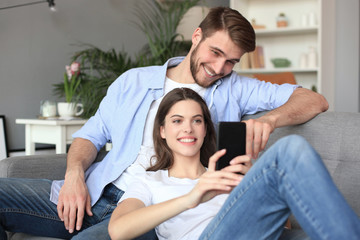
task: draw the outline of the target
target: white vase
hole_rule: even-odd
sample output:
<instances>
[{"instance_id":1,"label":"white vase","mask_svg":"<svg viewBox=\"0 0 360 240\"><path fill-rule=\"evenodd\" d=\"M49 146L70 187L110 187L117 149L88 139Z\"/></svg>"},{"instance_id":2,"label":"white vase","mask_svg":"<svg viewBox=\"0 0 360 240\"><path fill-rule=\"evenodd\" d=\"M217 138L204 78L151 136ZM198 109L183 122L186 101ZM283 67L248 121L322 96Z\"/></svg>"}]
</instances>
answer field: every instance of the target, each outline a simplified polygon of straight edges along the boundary
<instances>
[{"instance_id":1,"label":"white vase","mask_svg":"<svg viewBox=\"0 0 360 240\"><path fill-rule=\"evenodd\" d=\"M57 105L58 111L60 118L70 119L71 118L79 116L83 113L83 104L79 103L73 103L63 102L59 102Z\"/></svg>"},{"instance_id":2,"label":"white vase","mask_svg":"<svg viewBox=\"0 0 360 240\"><path fill-rule=\"evenodd\" d=\"M311 47L309 48L308 59L308 67L311 68L316 68L317 66L317 54L316 49L315 47Z\"/></svg>"}]
</instances>

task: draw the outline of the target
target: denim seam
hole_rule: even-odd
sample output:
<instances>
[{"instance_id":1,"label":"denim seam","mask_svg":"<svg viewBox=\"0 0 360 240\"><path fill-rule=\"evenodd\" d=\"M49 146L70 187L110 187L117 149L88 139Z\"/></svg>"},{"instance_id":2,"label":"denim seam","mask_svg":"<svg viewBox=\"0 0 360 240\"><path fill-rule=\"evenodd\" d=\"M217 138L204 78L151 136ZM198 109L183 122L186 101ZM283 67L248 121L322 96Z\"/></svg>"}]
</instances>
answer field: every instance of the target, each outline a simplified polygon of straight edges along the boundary
<instances>
[{"instance_id":1,"label":"denim seam","mask_svg":"<svg viewBox=\"0 0 360 240\"><path fill-rule=\"evenodd\" d=\"M324 232L322 227L321 227L320 223L311 213L308 206L304 203L296 192L292 185L288 182L286 182L285 186L288 191L288 193L292 196L293 200L297 203L300 209L303 213L304 215L309 221L314 228L315 229L317 229L317 232L322 236L325 237L321 239L328 239L329 236ZM284 176L287 177L287 175Z\"/></svg>"},{"instance_id":2,"label":"denim seam","mask_svg":"<svg viewBox=\"0 0 360 240\"><path fill-rule=\"evenodd\" d=\"M44 218L54 220L61 222L61 220L57 217L50 215L40 214L37 212L24 210L22 209L12 209L7 208L3 209L0 209L0 213L16 213L29 215Z\"/></svg>"},{"instance_id":3,"label":"denim seam","mask_svg":"<svg viewBox=\"0 0 360 240\"><path fill-rule=\"evenodd\" d=\"M275 171L279 176L283 182L285 187L290 195L291 195L293 199L298 205L300 209L304 214L308 220L309 220L322 236L326 236L327 237L323 239L327 239L328 237L321 227L320 222L315 219L312 215L310 211L308 206L302 201L300 197L296 192L292 185L291 185L289 181L286 181L286 178L289 178L286 170L280 168L278 164L274 162L273 166L269 168L264 169L264 172L269 171L272 167L277 171Z\"/></svg>"},{"instance_id":4,"label":"denim seam","mask_svg":"<svg viewBox=\"0 0 360 240\"><path fill-rule=\"evenodd\" d=\"M101 216L99 220L101 220L99 222L103 221L108 214L110 209L111 209L111 205L113 204L107 204L106 206L106 210L104 211L102 216Z\"/></svg>"}]
</instances>

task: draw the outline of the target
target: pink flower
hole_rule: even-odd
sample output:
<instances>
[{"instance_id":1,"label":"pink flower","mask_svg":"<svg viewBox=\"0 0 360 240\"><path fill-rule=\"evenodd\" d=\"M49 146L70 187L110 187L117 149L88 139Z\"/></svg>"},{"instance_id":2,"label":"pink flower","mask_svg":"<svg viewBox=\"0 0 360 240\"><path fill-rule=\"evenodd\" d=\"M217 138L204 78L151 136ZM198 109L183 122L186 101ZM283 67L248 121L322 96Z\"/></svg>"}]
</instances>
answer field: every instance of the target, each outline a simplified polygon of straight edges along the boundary
<instances>
[{"instance_id":1,"label":"pink flower","mask_svg":"<svg viewBox=\"0 0 360 240\"><path fill-rule=\"evenodd\" d=\"M66 71L68 78L69 81L71 81L72 76L76 73L78 76L80 73L80 63L75 61L76 62L73 62L70 66L68 65L65 66Z\"/></svg>"},{"instance_id":2,"label":"pink flower","mask_svg":"<svg viewBox=\"0 0 360 240\"><path fill-rule=\"evenodd\" d=\"M69 65L67 65L65 66L67 77L68 75L68 81L70 81L72 76L71 70Z\"/></svg>"},{"instance_id":3,"label":"pink flower","mask_svg":"<svg viewBox=\"0 0 360 240\"><path fill-rule=\"evenodd\" d=\"M77 76L80 72L80 63L78 62L73 62L70 67L71 73L73 76L76 72L77 74Z\"/></svg>"}]
</instances>

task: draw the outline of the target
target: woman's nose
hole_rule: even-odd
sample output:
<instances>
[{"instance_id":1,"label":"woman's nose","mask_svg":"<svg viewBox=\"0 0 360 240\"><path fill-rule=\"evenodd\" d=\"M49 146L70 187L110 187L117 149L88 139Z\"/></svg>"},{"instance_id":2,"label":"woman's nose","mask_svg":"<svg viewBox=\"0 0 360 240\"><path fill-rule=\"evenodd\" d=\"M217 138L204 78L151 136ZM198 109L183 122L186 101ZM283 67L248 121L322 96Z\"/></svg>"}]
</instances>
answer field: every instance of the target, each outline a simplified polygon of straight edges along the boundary
<instances>
[{"instance_id":1,"label":"woman's nose","mask_svg":"<svg viewBox=\"0 0 360 240\"><path fill-rule=\"evenodd\" d=\"M193 131L191 123L185 123L184 126L184 130L183 128L184 132L189 133L191 133Z\"/></svg>"}]
</instances>

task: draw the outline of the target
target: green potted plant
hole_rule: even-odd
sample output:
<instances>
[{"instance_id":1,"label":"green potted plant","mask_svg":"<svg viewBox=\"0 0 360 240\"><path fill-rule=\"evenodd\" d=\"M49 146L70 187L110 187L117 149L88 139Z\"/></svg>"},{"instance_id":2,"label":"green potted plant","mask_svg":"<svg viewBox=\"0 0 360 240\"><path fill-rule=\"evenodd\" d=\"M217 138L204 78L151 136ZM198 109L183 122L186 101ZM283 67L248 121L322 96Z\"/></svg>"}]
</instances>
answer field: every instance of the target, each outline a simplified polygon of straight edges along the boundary
<instances>
[{"instance_id":1,"label":"green potted plant","mask_svg":"<svg viewBox=\"0 0 360 240\"><path fill-rule=\"evenodd\" d=\"M80 63L74 61L70 66L66 65L66 71L64 74L64 79L63 83L59 84L55 84L55 92L60 96L65 96L65 102L58 102L57 107L60 118L68 119L79 116L83 113L83 105L78 102L78 98L80 90L82 79L80 75Z\"/></svg>"}]
</instances>

